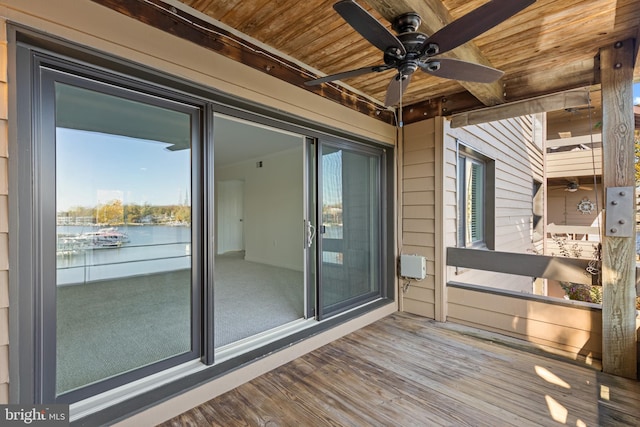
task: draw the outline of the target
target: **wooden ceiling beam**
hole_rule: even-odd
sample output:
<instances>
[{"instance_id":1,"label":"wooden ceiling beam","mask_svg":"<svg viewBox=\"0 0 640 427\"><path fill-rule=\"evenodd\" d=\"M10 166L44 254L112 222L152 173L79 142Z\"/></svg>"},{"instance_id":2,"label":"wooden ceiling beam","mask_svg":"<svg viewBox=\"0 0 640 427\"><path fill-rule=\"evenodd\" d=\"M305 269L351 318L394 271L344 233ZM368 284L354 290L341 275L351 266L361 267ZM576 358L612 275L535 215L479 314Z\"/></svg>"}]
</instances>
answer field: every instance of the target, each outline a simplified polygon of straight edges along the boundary
<instances>
[{"instance_id":1,"label":"wooden ceiling beam","mask_svg":"<svg viewBox=\"0 0 640 427\"><path fill-rule=\"evenodd\" d=\"M408 12L416 12L422 18L422 22L418 30L428 35L432 34L454 20L447 8L443 5L442 0L366 0L366 2L386 19L391 22L398 16ZM504 102L504 91L500 81L488 84L461 81L460 83L467 91L473 95L485 106L493 106ZM493 67L489 61L481 52L477 46L472 41L464 44L441 56L454 58Z\"/></svg>"},{"instance_id":2,"label":"wooden ceiling beam","mask_svg":"<svg viewBox=\"0 0 640 427\"><path fill-rule=\"evenodd\" d=\"M158 29L197 44L202 47L311 92L315 93L361 113L391 124L395 123L393 112L366 99L349 89L335 85L308 86L303 83L313 77L302 67L275 54L207 21L171 6L162 0L131 1L111 0L91 0L97 3Z\"/></svg>"},{"instance_id":3,"label":"wooden ceiling beam","mask_svg":"<svg viewBox=\"0 0 640 427\"><path fill-rule=\"evenodd\" d=\"M455 128L526 115L558 110L581 106L588 105L589 101L589 93L584 89L578 89L569 91L518 101L496 106L454 115L451 121L451 127Z\"/></svg>"}]
</instances>

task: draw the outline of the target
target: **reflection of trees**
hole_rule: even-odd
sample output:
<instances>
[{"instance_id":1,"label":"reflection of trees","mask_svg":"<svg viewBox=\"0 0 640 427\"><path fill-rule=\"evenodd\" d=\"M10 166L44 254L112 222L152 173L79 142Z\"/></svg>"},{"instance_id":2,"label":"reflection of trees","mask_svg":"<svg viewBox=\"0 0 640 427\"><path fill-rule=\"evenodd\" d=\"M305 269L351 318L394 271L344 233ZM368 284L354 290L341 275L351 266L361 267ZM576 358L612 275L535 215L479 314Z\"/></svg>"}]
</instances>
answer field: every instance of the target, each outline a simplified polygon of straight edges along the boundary
<instances>
[{"instance_id":1,"label":"reflection of trees","mask_svg":"<svg viewBox=\"0 0 640 427\"><path fill-rule=\"evenodd\" d=\"M342 224L342 204L338 203L339 204L324 205L322 209L322 222L325 224Z\"/></svg>"},{"instance_id":2,"label":"reflection of trees","mask_svg":"<svg viewBox=\"0 0 640 427\"><path fill-rule=\"evenodd\" d=\"M135 204L131 204L125 205L124 209L125 215L125 223L143 223L145 218L153 216L153 210L151 206L146 203L142 205Z\"/></svg>"},{"instance_id":3,"label":"reflection of trees","mask_svg":"<svg viewBox=\"0 0 640 427\"><path fill-rule=\"evenodd\" d=\"M73 207L66 211L58 213L59 222L62 217L69 224L76 223L87 223L88 218L92 222L98 224L114 225L123 224L183 224L187 225L191 223L191 207L187 205L175 205L153 206L146 203L141 205L135 203L127 204L123 204L121 200L112 200L112 201L92 207L78 206Z\"/></svg>"},{"instance_id":4,"label":"reflection of trees","mask_svg":"<svg viewBox=\"0 0 640 427\"><path fill-rule=\"evenodd\" d=\"M191 210L190 206L188 206L183 205L177 207L174 214L175 220L176 221L180 223L190 223L191 221Z\"/></svg>"},{"instance_id":5,"label":"reflection of trees","mask_svg":"<svg viewBox=\"0 0 640 427\"><path fill-rule=\"evenodd\" d=\"M124 223L124 208L120 200L112 200L112 201L102 205L98 205L96 209L96 222L102 224L107 224L111 225Z\"/></svg>"}]
</instances>

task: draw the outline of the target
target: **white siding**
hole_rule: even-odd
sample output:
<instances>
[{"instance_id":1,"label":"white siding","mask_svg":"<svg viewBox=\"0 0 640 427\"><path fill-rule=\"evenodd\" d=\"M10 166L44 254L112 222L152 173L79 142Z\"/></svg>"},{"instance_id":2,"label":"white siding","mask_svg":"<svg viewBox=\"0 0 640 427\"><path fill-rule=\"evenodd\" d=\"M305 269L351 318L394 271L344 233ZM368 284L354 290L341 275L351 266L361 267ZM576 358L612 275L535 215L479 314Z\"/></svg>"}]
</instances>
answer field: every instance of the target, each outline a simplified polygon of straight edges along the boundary
<instances>
[{"instance_id":1,"label":"white siding","mask_svg":"<svg viewBox=\"0 0 640 427\"><path fill-rule=\"evenodd\" d=\"M500 251L525 253L533 250L533 203L533 179L542 182L542 153L538 140L541 136L534 117L527 116L459 128L450 128L445 121L444 154L445 161L444 174L445 189L444 230L445 246L457 246L457 227L456 140L483 155L495 161L495 250ZM517 291L532 292L533 287L531 278L479 271L458 271L454 268L447 268L447 280Z\"/></svg>"}]
</instances>

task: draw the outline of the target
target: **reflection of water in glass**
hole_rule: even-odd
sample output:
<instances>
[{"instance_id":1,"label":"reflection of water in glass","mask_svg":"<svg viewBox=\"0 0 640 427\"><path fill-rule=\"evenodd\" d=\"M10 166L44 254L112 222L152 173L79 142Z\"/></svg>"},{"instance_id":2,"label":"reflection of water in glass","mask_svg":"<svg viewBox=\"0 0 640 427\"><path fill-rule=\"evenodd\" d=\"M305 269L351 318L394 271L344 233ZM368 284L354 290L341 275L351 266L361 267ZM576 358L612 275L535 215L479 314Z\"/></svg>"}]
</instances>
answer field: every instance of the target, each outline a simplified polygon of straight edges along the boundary
<instances>
[{"instance_id":1,"label":"reflection of water in glass","mask_svg":"<svg viewBox=\"0 0 640 427\"><path fill-rule=\"evenodd\" d=\"M330 239L343 240L343 224L324 224L325 229L324 230L323 239L327 240ZM343 253L341 252L331 251L324 249L322 253L322 259L324 263L337 264L343 264Z\"/></svg>"},{"instance_id":2,"label":"reflection of water in glass","mask_svg":"<svg viewBox=\"0 0 640 427\"><path fill-rule=\"evenodd\" d=\"M340 239L344 238L343 237L343 225L341 224L325 224L325 232L323 238Z\"/></svg>"},{"instance_id":3,"label":"reflection of water in glass","mask_svg":"<svg viewBox=\"0 0 640 427\"><path fill-rule=\"evenodd\" d=\"M81 249L69 254L58 254L57 259L57 283L60 285L100 280L117 277L121 277L190 268L191 262L191 231L190 227L154 226L126 226L118 227L118 231L127 234L130 242L116 248ZM59 235L80 235L84 233L97 231L99 227L81 226L60 226L56 228Z\"/></svg>"}]
</instances>

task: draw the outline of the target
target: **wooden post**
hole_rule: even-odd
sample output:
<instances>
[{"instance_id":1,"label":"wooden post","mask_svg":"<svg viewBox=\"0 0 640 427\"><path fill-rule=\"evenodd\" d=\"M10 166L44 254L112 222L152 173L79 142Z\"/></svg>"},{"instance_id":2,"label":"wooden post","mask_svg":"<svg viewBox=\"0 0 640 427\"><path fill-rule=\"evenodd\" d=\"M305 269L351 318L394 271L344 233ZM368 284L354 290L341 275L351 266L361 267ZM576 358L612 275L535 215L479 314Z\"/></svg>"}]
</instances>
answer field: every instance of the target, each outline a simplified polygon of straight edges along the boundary
<instances>
[{"instance_id":1,"label":"wooden post","mask_svg":"<svg viewBox=\"0 0 640 427\"><path fill-rule=\"evenodd\" d=\"M616 236L616 226L605 227L602 244L602 274L603 296L602 308L603 324L603 371L612 374L635 379L637 374L636 358L635 261L635 212L633 207L616 213L616 220L621 224L633 222L632 236ZM603 145L603 184L606 189L612 187L628 187L635 188L633 131L634 127L632 92L634 60L634 39L628 39L600 49L603 121L602 125ZM612 219L617 202L607 199L605 207L606 222ZM631 191L633 199L635 207L635 192Z\"/></svg>"}]
</instances>

